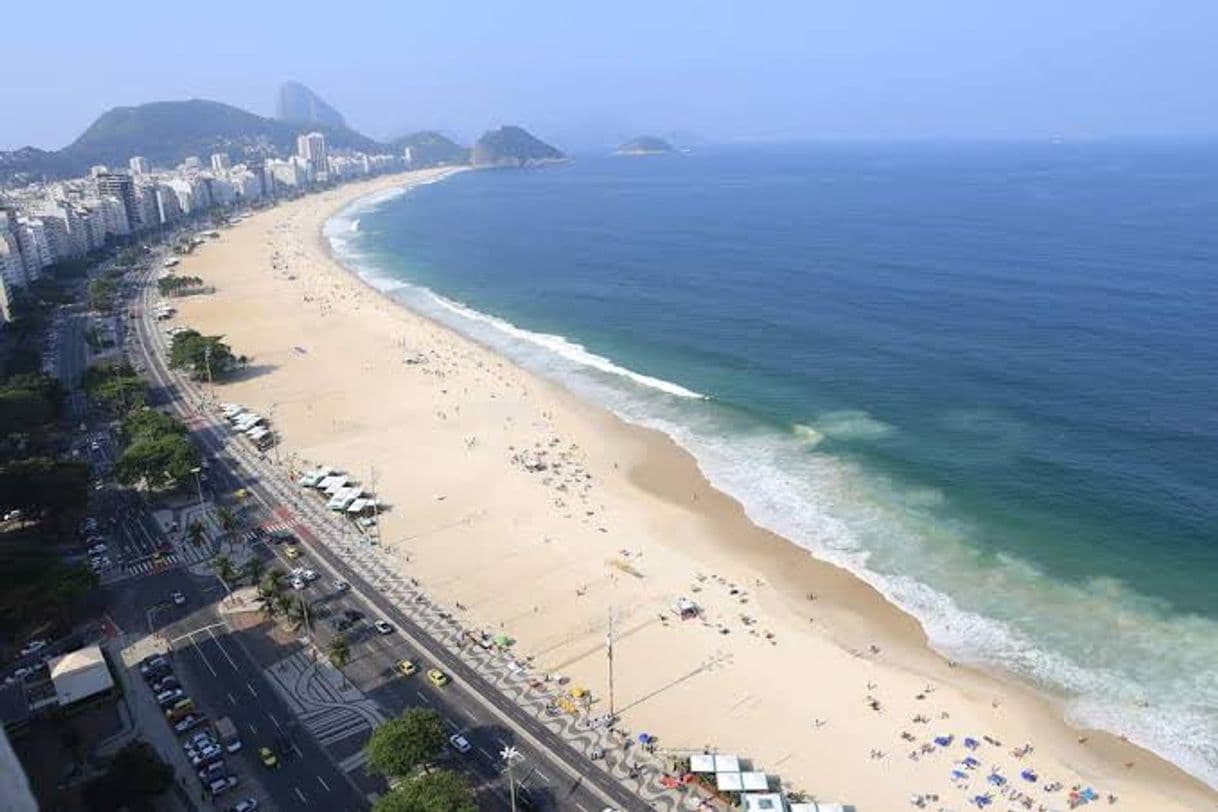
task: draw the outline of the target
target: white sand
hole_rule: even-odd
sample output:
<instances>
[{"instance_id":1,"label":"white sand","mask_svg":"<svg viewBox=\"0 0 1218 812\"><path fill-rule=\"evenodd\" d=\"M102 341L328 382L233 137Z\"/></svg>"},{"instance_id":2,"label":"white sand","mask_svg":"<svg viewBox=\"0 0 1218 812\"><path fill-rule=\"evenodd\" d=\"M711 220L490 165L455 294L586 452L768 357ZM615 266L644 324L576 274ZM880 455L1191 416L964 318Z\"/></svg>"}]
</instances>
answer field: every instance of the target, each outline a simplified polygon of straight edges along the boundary
<instances>
[{"instance_id":1,"label":"white sand","mask_svg":"<svg viewBox=\"0 0 1218 812\"><path fill-rule=\"evenodd\" d=\"M1065 795L1074 783L1119 796L1118 809L1210 809L1217 796L1174 767L1110 735L1072 731L1052 702L1023 688L948 663L928 649L919 626L859 580L749 523L736 503L709 487L691 458L664 435L628 425L454 333L391 303L346 273L330 257L319 236L324 219L355 197L395 185L432 179L435 171L373 180L278 206L248 219L182 262L182 270L216 286L216 295L179 300L179 323L226 336L235 351L253 357L253 374L220 387L219 398L269 412L299 468L324 461L368 483L375 467L378 493L393 507L383 518L383 537L408 573L449 606L462 605L465 623L510 634L538 667L571 676L594 692L596 714L607 709L605 635L610 605L617 614L616 700L627 727L656 734L663 748L732 751L822 800L854 803L861 812L905 808L912 794L938 793L930 807L965 808L967 798L985 791L992 766L1045 808L1066 809ZM988 736L1002 745L983 743L973 755L982 762L966 789L952 784L953 761L964 757L963 736ZM684 594L706 607L705 620L674 621L669 607ZM931 737L954 733L953 746L910 758ZM1018 778L1031 765L1042 779L1036 786ZM530 473L522 463L546 460L547 470ZM1017 808L996 793L993 809ZM1026 743L1035 749L1021 759L1011 752ZM1048 781L1062 782L1065 791L1045 793ZM421 355L428 363L406 365L405 358Z\"/></svg>"}]
</instances>

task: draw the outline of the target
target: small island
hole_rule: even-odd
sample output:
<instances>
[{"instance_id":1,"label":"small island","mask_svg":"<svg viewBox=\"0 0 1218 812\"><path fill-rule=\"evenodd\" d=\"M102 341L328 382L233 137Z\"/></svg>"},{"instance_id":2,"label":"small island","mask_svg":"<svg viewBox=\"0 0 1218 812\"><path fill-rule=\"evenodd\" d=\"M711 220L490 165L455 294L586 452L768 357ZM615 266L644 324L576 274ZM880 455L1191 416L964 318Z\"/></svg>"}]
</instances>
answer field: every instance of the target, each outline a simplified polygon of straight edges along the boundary
<instances>
[{"instance_id":1,"label":"small island","mask_svg":"<svg viewBox=\"0 0 1218 812\"><path fill-rule=\"evenodd\" d=\"M673 153L677 150L669 143L658 137L645 135L637 137L623 144L616 149L615 154L620 155L656 155Z\"/></svg>"},{"instance_id":2,"label":"small island","mask_svg":"<svg viewBox=\"0 0 1218 812\"><path fill-rule=\"evenodd\" d=\"M569 159L564 153L517 126L505 126L483 134L475 143L471 151L471 162L476 167L525 167L565 161Z\"/></svg>"}]
</instances>

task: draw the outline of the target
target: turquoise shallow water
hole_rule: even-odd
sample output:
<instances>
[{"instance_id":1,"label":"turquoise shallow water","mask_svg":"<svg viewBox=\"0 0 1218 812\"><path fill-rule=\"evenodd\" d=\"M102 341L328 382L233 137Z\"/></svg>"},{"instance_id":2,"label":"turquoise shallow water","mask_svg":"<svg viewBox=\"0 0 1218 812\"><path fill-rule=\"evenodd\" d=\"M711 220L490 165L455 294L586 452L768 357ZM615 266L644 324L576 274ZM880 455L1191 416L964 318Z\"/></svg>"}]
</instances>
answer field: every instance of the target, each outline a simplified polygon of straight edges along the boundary
<instances>
[{"instance_id":1,"label":"turquoise shallow water","mask_svg":"<svg viewBox=\"0 0 1218 812\"><path fill-rule=\"evenodd\" d=\"M891 145L737 148L645 159L583 158L568 166L533 171L465 173L405 195L362 201L327 228L339 256L394 296L637 422L665 430L690 449L713 482L740 499L755 520L866 578L920 619L937 647L955 658L1001 668L1069 698L1069 713L1080 722L1117 729L1218 785L1218 440L1218 227L1218 151L1212 143L1069 145Z\"/></svg>"}]
</instances>

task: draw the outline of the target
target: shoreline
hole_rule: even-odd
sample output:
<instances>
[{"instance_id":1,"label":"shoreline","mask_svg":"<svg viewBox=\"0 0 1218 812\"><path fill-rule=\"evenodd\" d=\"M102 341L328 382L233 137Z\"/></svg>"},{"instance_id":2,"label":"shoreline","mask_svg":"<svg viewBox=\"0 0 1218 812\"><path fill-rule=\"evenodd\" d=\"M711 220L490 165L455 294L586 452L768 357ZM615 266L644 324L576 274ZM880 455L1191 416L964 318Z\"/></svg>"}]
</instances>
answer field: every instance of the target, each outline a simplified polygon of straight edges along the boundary
<instances>
[{"instance_id":1,"label":"shoreline","mask_svg":"<svg viewBox=\"0 0 1218 812\"><path fill-rule=\"evenodd\" d=\"M506 596L499 578L461 571L471 552L504 552L472 537L456 553L430 545L404 506L430 516L453 506L445 494L443 510L429 510L395 494L430 493L411 471L382 481L395 509L385 516L386 538L412 529L402 546L403 562L446 602L465 601L470 621L510 630L540 667L573 675L600 696L604 681L598 652L604 632L582 599L590 590L621 604L645 607L626 614L619 662L661 670L655 656L679 661L665 675L689 680L683 696L664 693L665 708L644 701L666 682L649 674L622 675L619 690L645 698L622 711L629 727L656 731L663 746L698 748L711 740L821 797L881 810L915 793L938 793L948 804L958 795L945 779L951 763L945 752L907 760L898 733L910 728L919 742L950 727L960 736L998 730L1004 743L985 763L1021 765L1004 752L1029 741L1040 774L1072 785L1071 777L1122 797L1122 808L1190 808L1213 801L1213 793L1177 767L1108 733L1092 733L1084 746L1062 718L1061 703L1009 677L951 665L930 648L919 622L856 576L751 523L739 503L711 486L691 455L664 433L631 424L394 300L335 258L321 227L342 210L410 181L396 175L316 195L257 214L185 262L220 290L209 302L183 303L183 320L209 330L226 326L235 350L263 359L283 338L213 306L240 285L298 288L266 278L241 280L208 260L263 222L263 236L285 232L284 250L307 240L315 251L306 288L329 291L320 319L344 321L336 334L393 342L394 331L409 332L411 341L425 341L444 374L438 381L462 386L468 399L441 398L447 407L478 412L463 430L531 417L535 426L504 428L510 439L542 437L546 448L566 449L557 437L577 436L588 453L571 453L576 468L597 484L596 512L612 518L577 524L623 524L625 531L607 546L598 527L572 528L528 478L510 465L479 463L479 471L520 499L484 507L508 531L527 525L529 532L506 543L512 560L502 568L538 580L531 596ZM369 440L396 426L392 414L337 408L329 423L281 401L280 425L286 448L319 462L337 463L354 446L371 457ZM700 628L643 618L694 589L714 622ZM265 408L271 395L257 391L281 374L275 367L264 378L225 385L225 398ZM377 384L418 395L449 392L435 381L405 383L392 361ZM832 675L823 703L786 695L812 673ZM287 388L313 402L336 399L327 378L312 385L296 377ZM305 293L306 308L277 315L304 336L313 335L312 295ZM933 705L950 715L925 729L906 720ZM367 325L334 307L335 300L360 309L373 297ZM698 719L708 705L725 710L730 722ZM522 393L507 411L489 401L518 389ZM434 443L415 426L407 445ZM883 712L870 711L865 701L873 693L883 702ZM614 562L607 580L597 560L580 562L589 556ZM743 592L753 624L740 624ZM820 709L834 733L817 733ZM551 530L540 545L524 536ZM558 573L535 573L558 560ZM885 758L869 759L868 748L887 752ZM766 675L745 674L751 661ZM461 481L461 470L437 478ZM252 294L255 305L267 300L261 290ZM349 435L338 444L324 435Z\"/></svg>"}]
</instances>

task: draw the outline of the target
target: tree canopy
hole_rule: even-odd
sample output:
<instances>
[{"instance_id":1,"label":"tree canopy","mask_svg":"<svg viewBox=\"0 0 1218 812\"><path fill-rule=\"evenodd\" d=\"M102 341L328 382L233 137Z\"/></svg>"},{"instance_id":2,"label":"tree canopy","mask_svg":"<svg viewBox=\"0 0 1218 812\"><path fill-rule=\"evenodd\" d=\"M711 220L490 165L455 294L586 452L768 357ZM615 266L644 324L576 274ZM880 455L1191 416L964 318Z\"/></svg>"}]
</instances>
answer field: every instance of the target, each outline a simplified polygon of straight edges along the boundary
<instances>
[{"instance_id":1,"label":"tree canopy","mask_svg":"<svg viewBox=\"0 0 1218 812\"><path fill-rule=\"evenodd\" d=\"M91 308L101 312L107 312L113 309L120 285L116 279L109 277L101 277L90 282L88 286L88 299Z\"/></svg>"},{"instance_id":2,"label":"tree canopy","mask_svg":"<svg viewBox=\"0 0 1218 812\"><path fill-rule=\"evenodd\" d=\"M376 728L366 746L369 771L388 777L403 777L434 760L443 752L446 742L442 720L436 712L429 709L411 708L395 719L387 720Z\"/></svg>"},{"instance_id":3,"label":"tree canopy","mask_svg":"<svg viewBox=\"0 0 1218 812\"><path fill-rule=\"evenodd\" d=\"M30 517L38 517L47 511L81 516L87 507L88 487L90 472L87 464L76 460L61 460L48 457L31 457L10 461L0 466L0 506L5 509L20 508Z\"/></svg>"},{"instance_id":4,"label":"tree canopy","mask_svg":"<svg viewBox=\"0 0 1218 812\"><path fill-rule=\"evenodd\" d=\"M113 468L116 478L124 484L133 484L142 480L152 487L162 487L174 481L183 481L190 477L193 469L199 466L199 454L187 436L186 427L174 418L154 410L146 408L132 413L123 421L122 432L128 444Z\"/></svg>"},{"instance_id":5,"label":"tree canopy","mask_svg":"<svg viewBox=\"0 0 1218 812\"><path fill-rule=\"evenodd\" d=\"M156 752L146 741L138 740L126 746L116 754L105 773L87 784L84 791L84 801L91 812L117 812L123 808L139 811L154 809L153 798L165 792L174 782L174 771L172 767L160 760Z\"/></svg>"},{"instance_id":6,"label":"tree canopy","mask_svg":"<svg viewBox=\"0 0 1218 812\"><path fill-rule=\"evenodd\" d=\"M373 807L373 812L476 812L477 807L471 787L463 776L451 770L437 770L404 782L377 800Z\"/></svg>"},{"instance_id":7,"label":"tree canopy","mask_svg":"<svg viewBox=\"0 0 1218 812\"><path fill-rule=\"evenodd\" d=\"M28 433L54 422L62 415L65 393L57 379L45 374L18 374L11 377L0 386L0 430L3 434Z\"/></svg>"},{"instance_id":8,"label":"tree canopy","mask_svg":"<svg viewBox=\"0 0 1218 812\"><path fill-rule=\"evenodd\" d=\"M184 330L173 337L170 349L170 366L177 369L188 369L194 379L204 380L210 374L212 378L219 379L235 368L238 363L229 346L222 341L223 336L205 336L193 330Z\"/></svg>"},{"instance_id":9,"label":"tree canopy","mask_svg":"<svg viewBox=\"0 0 1218 812\"><path fill-rule=\"evenodd\" d=\"M178 295L186 291L195 288L203 287L203 280L196 276L170 275L161 278L157 280L158 290L163 295Z\"/></svg>"},{"instance_id":10,"label":"tree canopy","mask_svg":"<svg viewBox=\"0 0 1218 812\"><path fill-rule=\"evenodd\" d=\"M81 378L81 386L112 416L120 417L135 409L141 409L147 402L147 385L128 363L119 364L111 363L87 368Z\"/></svg>"}]
</instances>

